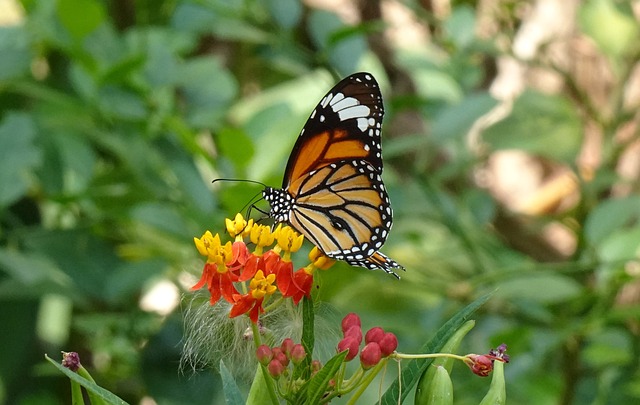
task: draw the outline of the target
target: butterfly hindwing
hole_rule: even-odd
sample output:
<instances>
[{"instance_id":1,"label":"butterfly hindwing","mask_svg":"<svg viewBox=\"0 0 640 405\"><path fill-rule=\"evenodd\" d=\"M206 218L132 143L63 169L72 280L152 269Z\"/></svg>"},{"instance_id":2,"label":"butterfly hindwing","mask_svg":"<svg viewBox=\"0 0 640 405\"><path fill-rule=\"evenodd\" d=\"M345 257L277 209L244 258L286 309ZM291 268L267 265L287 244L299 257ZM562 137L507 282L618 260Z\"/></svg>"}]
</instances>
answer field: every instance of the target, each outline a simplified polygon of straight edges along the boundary
<instances>
[{"instance_id":1,"label":"butterfly hindwing","mask_svg":"<svg viewBox=\"0 0 640 405\"><path fill-rule=\"evenodd\" d=\"M289 221L296 229L300 229L317 246L332 258L339 255L343 258L350 255L357 259L364 259L377 251L385 241L392 223L392 214L388 197L380 176L374 167L365 161L345 161L324 167L293 183L291 188L299 192L292 195L296 202L291 210Z\"/></svg>"}]
</instances>

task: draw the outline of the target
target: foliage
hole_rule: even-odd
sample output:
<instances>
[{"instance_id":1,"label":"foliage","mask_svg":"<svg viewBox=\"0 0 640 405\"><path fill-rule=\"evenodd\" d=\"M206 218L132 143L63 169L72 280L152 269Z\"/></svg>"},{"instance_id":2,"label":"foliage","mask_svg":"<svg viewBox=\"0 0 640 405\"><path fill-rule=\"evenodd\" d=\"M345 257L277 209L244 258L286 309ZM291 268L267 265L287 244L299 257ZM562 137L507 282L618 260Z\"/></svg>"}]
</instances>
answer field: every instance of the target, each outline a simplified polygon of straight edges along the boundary
<instances>
[{"instance_id":1,"label":"foliage","mask_svg":"<svg viewBox=\"0 0 640 405\"><path fill-rule=\"evenodd\" d=\"M321 10L293 0L173 0L169 1L23 0L17 4L23 16L0 29L0 319L3 326L0 401L11 403L69 403L69 381L43 360L42 353L77 350L100 385L132 404L148 396L161 404L222 402L222 382L217 363L191 375L177 372L183 328L179 299L201 266L191 239L248 203L259 189L249 184L210 185L212 178L244 178L277 185L293 142L314 104L337 79L357 70L371 71L382 85L386 108L384 140L385 179L394 209L394 228L384 250L408 268L399 283L380 273L338 265L322 275L322 299L341 313L354 311L396 333L404 352L418 351L420 344L470 301L497 288L497 292L476 316L476 326L463 346L477 352L507 341L513 361L504 369L509 400L516 404L633 403L640 397L638 263L640 241L637 167L638 107L637 85L640 26L629 1L593 0L581 2L574 14L557 4L563 27L575 27L554 36L551 23L531 53L521 51L540 2L497 1L490 12L472 2L449 2L450 10L427 8L417 0L394 4L413 20L424 40L389 40L390 18L376 1L346 3L341 10ZM525 151L547 187L536 188L516 207L493 188L492 164L502 151ZM489 90L505 60L521 67L523 92L500 100ZM457 404L478 404L486 391L486 381L452 372ZM149 304L149 298L162 291L162 306Z\"/></svg>"}]
</instances>

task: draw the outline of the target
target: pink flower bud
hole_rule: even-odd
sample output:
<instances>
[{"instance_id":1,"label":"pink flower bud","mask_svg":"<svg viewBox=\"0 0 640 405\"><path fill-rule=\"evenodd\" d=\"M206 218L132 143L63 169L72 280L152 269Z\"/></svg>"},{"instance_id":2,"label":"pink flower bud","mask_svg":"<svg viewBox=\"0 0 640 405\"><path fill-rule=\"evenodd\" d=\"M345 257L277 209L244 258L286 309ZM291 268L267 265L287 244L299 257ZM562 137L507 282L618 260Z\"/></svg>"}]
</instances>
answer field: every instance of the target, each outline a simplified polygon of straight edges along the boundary
<instances>
[{"instance_id":1,"label":"pink flower bud","mask_svg":"<svg viewBox=\"0 0 640 405\"><path fill-rule=\"evenodd\" d=\"M398 343L397 337L392 332L387 332L378 343L379 343L382 353L382 357L387 357L397 349Z\"/></svg>"},{"instance_id":2,"label":"pink flower bud","mask_svg":"<svg viewBox=\"0 0 640 405\"><path fill-rule=\"evenodd\" d=\"M284 339L281 345L281 348L287 357L291 357L291 351L294 346L294 342L291 338L288 338Z\"/></svg>"},{"instance_id":3,"label":"pink flower bud","mask_svg":"<svg viewBox=\"0 0 640 405\"><path fill-rule=\"evenodd\" d=\"M256 350L256 356L258 360L261 364L266 365L271 361L273 357L273 353L270 347L264 344L261 344Z\"/></svg>"},{"instance_id":4,"label":"pink flower bud","mask_svg":"<svg viewBox=\"0 0 640 405\"><path fill-rule=\"evenodd\" d=\"M378 364L382 357L381 349L379 345L375 342L371 342L366 344L360 354L360 360L362 368L366 370Z\"/></svg>"},{"instance_id":5,"label":"pink flower bud","mask_svg":"<svg viewBox=\"0 0 640 405\"><path fill-rule=\"evenodd\" d=\"M312 360L311 365L311 374L313 375L317 373L322 367L322 365L320 361L318 360Z\"/></svg>"},{"instance_id":6,"label":"pink flower bud","mask_svg":"<svg viewBox=\"0 0 640 405\"><path fill-rule=\"evenodd\" d=\"M359 347L359 343L355 338L351 337L344 337L338 344L338 352L342 352L348 349L348 353L344 361L351 361L358 353Z\"/></svg>"},{"instance_id":7,"label":"pink flower bud","mask_svg":"<svg viewBox=\"0 0 640 405\"><path fill-rule=\"evenodd\" d=\"M380 342L380 341L384 335L384 332L383 328L379 327L374 327L370 329L369 330L365 336L365 343L376 342L376 343Z\"/></svg>"},{"instance_id":8,"label":"pink flower bud","mask_svg":"<svg viewBox=\"0 0 640 405\"><path fill-rule=\"evenodd\" d=\"M358 345L360 345L363 339L362 330L360 326L355 325L351 327L344 333L344 337L346 338L350 337L355 339L357 341Z\"/></svg>"},{"instance_id":9,"label":"pink flower bud","mask_svg":"<svg viewBox=\"0 0 640 405\"><path fill-rule=\"evenodd\" d=\"M360 318L357 314L353 313L349 313L343 318L342 323L342 330L344 334L349 328L350 328L355 325L356 325L361 328L361 322Z\"/></svg>"},{"instance_id":10,"label":"pink flower bud","mask_svg":"<svg viewBox=\"0 0 640 405\"><path fill-rule=\"evenodd\" d=\"M291 354L290 357L291 361L295 364L299 364L303 361L306 356L306 352L304 348L301 344L295 344L291 350Z\"/></svg>"},{"instance_id":11,"label":"pink flower bud","mask_svg":"<svg viewBox=\"0 0 640 405\"><path fill-rule=\"evenodd\" d=\"M281 362L276 359L272 359L269 363L267 367L269 373L272 377L277 378L284 372L285 368L285 367Z\"/></svg>"},{"instance_id":12,"label":"pink flower bud","mask_svg":"<svg viewBox=\"0 0 640 405\"><path fill-rule=\"evenodd\" d=\"M289 363L289 359L282 350L282 348L280 347L274 347L272 350L273 354L273 358L274 360L278 360L282 365L286 367Z\"/></svg>"}]
</instances>

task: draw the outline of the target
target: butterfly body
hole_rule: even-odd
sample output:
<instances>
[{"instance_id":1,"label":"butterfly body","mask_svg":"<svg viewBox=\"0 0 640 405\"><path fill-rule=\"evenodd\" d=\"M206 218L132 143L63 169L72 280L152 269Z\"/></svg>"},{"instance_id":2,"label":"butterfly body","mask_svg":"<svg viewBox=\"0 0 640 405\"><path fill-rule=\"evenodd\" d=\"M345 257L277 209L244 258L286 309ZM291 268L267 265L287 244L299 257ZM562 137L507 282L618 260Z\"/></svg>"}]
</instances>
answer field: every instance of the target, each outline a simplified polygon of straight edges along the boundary
<instances>
[{"instance_id":1,"label":"butterfly body","mask_svg":"<svg viewBox=\"0 0 640 405\"><path fill-rule=\"evenodd\" d=\"M263 190L263 196L272 208L269 214L275 221L289 223L331 258L345 261L353 265L374 269L379 268L395 275L394 269L403 269L398 264L378 251L385 242L392 224L392 212L388 195L382 180L381 128L384 111L379 86L370 73L356 73L342 80L316 106L297 140L287 165L281 189L268 187Z\"/></svg>"}]
</instances>

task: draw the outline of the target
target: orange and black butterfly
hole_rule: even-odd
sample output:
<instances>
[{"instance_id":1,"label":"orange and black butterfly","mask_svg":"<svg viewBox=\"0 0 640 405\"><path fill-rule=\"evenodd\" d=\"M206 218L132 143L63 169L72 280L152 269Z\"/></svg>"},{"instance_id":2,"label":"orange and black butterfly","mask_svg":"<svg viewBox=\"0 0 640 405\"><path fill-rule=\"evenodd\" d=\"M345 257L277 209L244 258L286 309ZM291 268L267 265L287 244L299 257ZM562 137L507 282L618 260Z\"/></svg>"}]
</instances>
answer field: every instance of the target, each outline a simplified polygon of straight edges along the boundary
<instances>
[{"instance_id":1,"label":"orange and black butterfly","mask_svg":"<svg viewBox=\"0 0 640 405\"><path fill-rule=\"evenodd\" d=\"M394 269L404 269L398 263L378 251L386 240L392 225L392 211L388 195L382 180L381 128L384 111L380 88L371 73L356 73L345 78L326 94L311 114L296 142L287 164L281 189L266 187L262 194L271 207L269 215L277 221L287 223L301 233L331 258L370 269L381 269L396 276Z\"/></svg>"}]
</instances>

